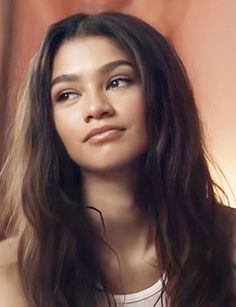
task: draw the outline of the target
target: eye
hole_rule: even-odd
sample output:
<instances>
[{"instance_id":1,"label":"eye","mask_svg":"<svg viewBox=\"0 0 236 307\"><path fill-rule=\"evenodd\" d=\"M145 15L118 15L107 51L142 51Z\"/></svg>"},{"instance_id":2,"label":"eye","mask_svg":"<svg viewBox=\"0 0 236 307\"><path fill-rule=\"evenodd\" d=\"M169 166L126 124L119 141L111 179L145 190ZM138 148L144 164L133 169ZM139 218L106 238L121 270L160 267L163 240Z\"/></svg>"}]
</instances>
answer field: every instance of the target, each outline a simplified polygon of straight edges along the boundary
<instances>
[{"instance_id":1,"label":"eye","mask_svg":"<svg viewBox=\"0 0 236 307\"><path fill-rule=\"evenodd\" d=\"M132 81L132 80L126 77L124 77L120 78L122 77L111 80L108 84L106 88L106 90L111 89L112 89L125 86L131 83Z\"/></svg>"},{"instance_id":2,"label":"eye","mask_svg":"<svg viewBox=\"0 0 236 307\"><path fill-rule=\"evenodd\" d=\"M81 96L82 95L78 93L73 91L65 91L67 92L63 92L57 95L56 98L56 102L62 102L70 100L77 98Z\"/></svg>"}]
</instances>

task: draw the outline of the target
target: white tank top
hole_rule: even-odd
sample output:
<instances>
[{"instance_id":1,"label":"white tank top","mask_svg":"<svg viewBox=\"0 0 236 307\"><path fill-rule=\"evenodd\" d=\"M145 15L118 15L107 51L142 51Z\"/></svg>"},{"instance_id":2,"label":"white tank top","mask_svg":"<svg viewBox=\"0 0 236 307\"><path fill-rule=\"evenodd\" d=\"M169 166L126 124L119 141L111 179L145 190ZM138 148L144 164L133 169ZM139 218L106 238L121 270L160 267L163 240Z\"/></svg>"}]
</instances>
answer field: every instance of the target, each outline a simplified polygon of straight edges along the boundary
<instances>
[{"instance_id":1,"label":"white tank top","mask_svg":"<svg viewBox=\"0 0 236 307\"><path fill-rule=\"evenodd\" d=\"M114 295L114 298L117 304L117 307L154 307L152 306L158 307L162 307L160 295L161 295L162 283L161 279L155 283L151 286L143 290L139 291L138 292L124 295ZM163 307L167 306L165 305L164 304L164 300L163 302Z\"/></svg>"}]
</instances>

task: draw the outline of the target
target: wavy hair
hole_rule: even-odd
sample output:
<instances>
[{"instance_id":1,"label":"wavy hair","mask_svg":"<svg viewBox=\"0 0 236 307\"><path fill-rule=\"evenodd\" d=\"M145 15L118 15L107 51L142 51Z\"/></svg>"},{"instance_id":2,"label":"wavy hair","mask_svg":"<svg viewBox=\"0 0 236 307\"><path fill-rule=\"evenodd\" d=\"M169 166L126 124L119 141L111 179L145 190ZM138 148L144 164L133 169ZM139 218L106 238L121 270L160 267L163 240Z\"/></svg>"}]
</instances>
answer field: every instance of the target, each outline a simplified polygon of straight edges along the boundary
<instances>
[{"instance_id":1,"label":"wavy hair","mask_svg":"<svg viewBox=\"0 0 236 307\"><path fill-rule=\"evenodd\" d=\"M96 306L96 286L98 281L103 285L109 307L113 304L108 291L109 287L106 281L97 249L106 245L93 228L87 214L87 205L84 201L81 186L82 180L79 167L70 159L56 131L53 119L50 89L53 61L58 48L66 41L80 37L97 35L109 38L121 49L125 52L139 74L146 101L146 118L149 141L149 148L142 158L142 167L139 171L139 179L136 196L138 205L155 223L155 241L157 253L166 278L163 282L163 290L167 295L169 306L175 307L192 306L229 306L233 294L232 283L233 279L230 246L231 229L222 217L216 194L217 187L209 173L200 122L191 86L181 61L172 46L151 26L135 17L119 13L101 13L96 15L76 14L54 24L50 28L37 54L32 62L30 71L20 96L11 139L10 151L1 176L1 189L5 196L4 203L6 210L2 213L1 228L20 230L19 257L19 266L23 285L30 307Z\"/></svg>"}]
</instances>

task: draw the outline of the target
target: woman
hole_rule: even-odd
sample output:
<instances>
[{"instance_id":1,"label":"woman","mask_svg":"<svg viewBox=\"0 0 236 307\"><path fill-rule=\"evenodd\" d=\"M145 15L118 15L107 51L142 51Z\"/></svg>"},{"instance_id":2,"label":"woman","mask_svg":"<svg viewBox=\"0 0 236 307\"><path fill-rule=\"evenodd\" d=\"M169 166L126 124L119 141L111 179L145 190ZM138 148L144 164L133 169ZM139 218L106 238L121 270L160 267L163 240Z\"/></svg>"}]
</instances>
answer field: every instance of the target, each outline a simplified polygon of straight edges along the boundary
<instances>
[{"instance_id":1,"label":"woman","mask_svg":"<svg viewBox=\"0 0 236 307\"><path fill-rule=\"evenodd\" d=\"M13 134L11 148L2 176L2 188L6 196L2 226L6 238L15 233L19 234L18 259L19 273L29 307L88 306L187 306L233 306L235 302L233 273L234 210L222 206L217 199L216 186L209 174L198 116L191 87L181 62L173 49L160 34L144 22L134 17L118 13L104 13L92 16L80 14L69 17L51 26L33 63L32 68L20 98Z\"/></svg>"}]
</instances>

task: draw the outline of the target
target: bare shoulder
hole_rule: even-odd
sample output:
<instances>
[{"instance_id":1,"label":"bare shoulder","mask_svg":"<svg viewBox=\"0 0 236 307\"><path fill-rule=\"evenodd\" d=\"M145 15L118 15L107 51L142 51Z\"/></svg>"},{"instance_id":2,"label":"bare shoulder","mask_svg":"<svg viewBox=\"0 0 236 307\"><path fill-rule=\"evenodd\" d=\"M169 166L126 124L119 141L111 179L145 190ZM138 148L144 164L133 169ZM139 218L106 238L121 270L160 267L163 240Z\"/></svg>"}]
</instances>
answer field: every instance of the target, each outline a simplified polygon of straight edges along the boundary
<instances>
[{"instance_id":1,"label":"bare shoulder","mask_svg":"<svg viewBox=\"0 0 236 307\"><path fill-rule=\"evenodd\" d=\"M0 307L16 307L14 306L23 307L28 307L26 303L21 285L18 271L17 260L17 247L18 239L13 237L6 240L0 241L0 299Z\"/></svg>"},{"instance_id":2,"label":"bare shoulder","mask_svg":"<svg viewBox=\"0 0 236 307\"><path fill-rule=\"evenodd\" d=\"M0 241L0 268L4 267L8 265L13 262L16 262L17 260L17 251L18 241L17 237L13 237Z\"/></svg>"}]
</instances>

